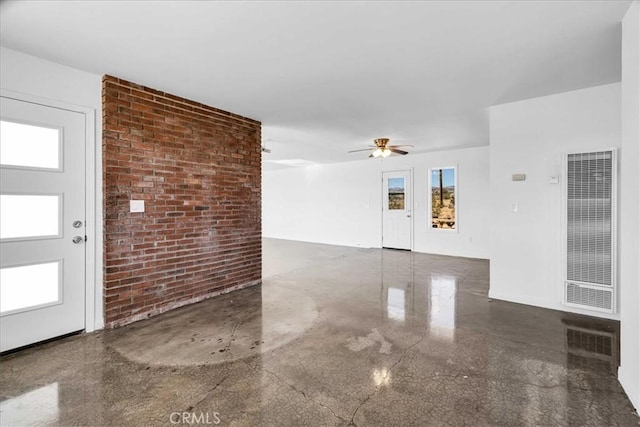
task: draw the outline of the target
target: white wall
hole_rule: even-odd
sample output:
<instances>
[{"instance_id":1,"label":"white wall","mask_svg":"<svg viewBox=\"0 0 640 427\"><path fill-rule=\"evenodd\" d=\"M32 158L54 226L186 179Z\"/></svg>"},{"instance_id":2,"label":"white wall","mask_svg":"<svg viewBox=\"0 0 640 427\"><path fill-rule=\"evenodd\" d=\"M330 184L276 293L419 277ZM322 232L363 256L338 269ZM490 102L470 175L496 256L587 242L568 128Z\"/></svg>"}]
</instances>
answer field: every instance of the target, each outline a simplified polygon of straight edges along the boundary
<instances>
[{"instance_id":1,"label":"white wall","mask_svg":"<svg viewBox=\"0 0 640 427\"><path fill-rule=\"evenodd\" d=\"M93 210L94 224L90 223L91 219L87 218L88 228L94 225L95 263L89 267L95 267L92 275L95 279L94 317L95 323L86 325L88 330L103 328L102 255L102 206L101 113L101 76L92 74L21 53L4 47L0 47L0 86L3 90L7 90L46 100L90 108L95 111L95 168L95 175L88 177L88 182L92 183L95 188L95 206Z\"/></svg>"},{"instance_id":2,"label":"white wall","mask_svg":"<svg viewBox=\"0 0 640 427\"><path fill-rule=\"evenodd\" d=\"M573 309L562 305L563 289L564 238L563 203L563 153L575 151L620 147L620 84L617 83L495 106L490 109L490 138L491 244L490 297L504 300L599 316L596 312ZM512 182L511 176L515 173L526 173L526 182ZM549 184L549 176L561 176L560 184ZM518 213L512 212L512 203L519 203ZM618 318L616 314L602 317Z\"/></svg>"},{"instance_id":3,"label":"white wall","mask_svg":"<svg viewBox=\"0 0 640 427\"><path fill-rule=\"evenodd\" d=\"M381 247L382 229L382 171L389 171L414 168L414 250L420 252L480 258L488 258L488 229L489 147L474 148L392 157L383 160L371 159L346 163L319 165L263 172L263 236L269 237L350 246L371 247ZM459 230L457 234L429 228L430 216L428 212L428 168L458 165L458 187L456 196Z\"/></svg>"},{"instance_id":4,"label":"white wall","mask_svg":"<svg viewBox=\"0 0 640 427\"><path fill-rule=\"evenodd\" d=\"M622 115L621 166L621 194L620 207L621 211L620 226L621 232L620 251L621 333L621 367L619 371L619 379L635 407L640 410L640 261L640 226L640 101L640 3L636 0L631 5L623 21L622 28Z\"/></svg>"}]
</instances>

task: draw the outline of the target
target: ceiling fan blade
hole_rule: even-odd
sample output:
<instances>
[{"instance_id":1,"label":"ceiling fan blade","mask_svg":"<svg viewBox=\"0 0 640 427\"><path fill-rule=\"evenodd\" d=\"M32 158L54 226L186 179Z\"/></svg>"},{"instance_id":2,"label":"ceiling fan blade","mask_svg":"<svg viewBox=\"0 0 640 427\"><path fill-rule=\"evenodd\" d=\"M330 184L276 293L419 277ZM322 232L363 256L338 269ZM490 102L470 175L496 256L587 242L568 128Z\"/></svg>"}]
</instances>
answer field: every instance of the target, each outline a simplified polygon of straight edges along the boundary
<instances>
[{"instance_id":1,"label":"ceiling fan blade","mask_svg":"<svg viewBox=\"0 0 640 427\"><path fill-rule=\"evenodd\" d=\"M407 151L399 150L394 148L388 147L389 148L391 152L402 155L405 155L409 153Z\"/></svg>"},{"instance_id":2,"label":"ceiling fan blade","mask_svg":"<svg viewBox=\"0 0 640 427\"><path fill-rule=\"evenodd\" d=\"M367 157L371 158L374 157L373 154L371 154Z\"/></svg>"},{"instance_id":3,"label":"ceiling fan blade","mask_svg":"<svg viewBox=\"0 0 640 427\"><path fill-rule=\"evenodd\" d=\"M361 149L348 151L348 153L358 152L365 151L369 151L373 149L374 148L376 147L370 147L372 148Z\"/></svg>"},{"instance_id":4,"label":"ceiling fan blade","mask_svg":"<svg viewBox=\"0 0 640 427\"><path fill-rule=\"evenodd\" d=\"M412 148L415 146L411 145L391 145L387 147L389 148L393 148L408 147L412 147Z\"/></svg>"}]
</instances>

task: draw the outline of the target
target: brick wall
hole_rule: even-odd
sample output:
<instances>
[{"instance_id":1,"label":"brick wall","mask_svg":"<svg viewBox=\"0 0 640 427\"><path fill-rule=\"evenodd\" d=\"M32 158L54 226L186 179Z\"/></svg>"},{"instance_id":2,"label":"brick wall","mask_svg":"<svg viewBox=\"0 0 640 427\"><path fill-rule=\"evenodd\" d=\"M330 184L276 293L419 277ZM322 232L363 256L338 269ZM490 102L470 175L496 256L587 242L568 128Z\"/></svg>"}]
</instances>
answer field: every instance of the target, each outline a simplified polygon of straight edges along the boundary
<instances>
[{"instance_id":1,"label":"brick wall","mask_svg":"<svg viewBox=\"0 0 640 427\"><path fill-rule=\"evenodd\" d=\"M105 226L104 247L105 321L107 327L122 325L219 294L261 283L261 126L259 122L106 75L103 79L103 169ZM146 213L129 213L129 202L133 200L145 200Z\"/></svg>"}]
</instances>

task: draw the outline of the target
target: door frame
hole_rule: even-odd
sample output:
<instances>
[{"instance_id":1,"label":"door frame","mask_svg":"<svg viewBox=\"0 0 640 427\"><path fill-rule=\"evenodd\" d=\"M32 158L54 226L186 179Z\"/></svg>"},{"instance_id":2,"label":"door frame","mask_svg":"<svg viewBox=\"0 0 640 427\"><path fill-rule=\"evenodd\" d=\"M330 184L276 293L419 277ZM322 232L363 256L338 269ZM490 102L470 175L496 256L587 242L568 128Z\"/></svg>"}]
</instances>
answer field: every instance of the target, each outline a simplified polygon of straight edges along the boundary
<instances>
[{"instance_id":1,"label":"door frame","mask_svg":"<svg viewBox=\"0 0 640 427\"><path fill-rule=\"evenodd\" d=\"M96 146L96 112L94 108L73 104L0 88L0 96L16 100L83 114L85 123L85 217L86 225L85 230L88 244L85 245L85 332L90 332L103 327L103 319L102 264L102 216L101 199L102 193L101 186L96 185L98 162Z\"/></svg>"},{"instance_id":2,"label":"door frame","mask_svg":"<svg viewBox=\"0 0 640 427\"><path fill-rule=\"evenodd\" d=\"M409 192L411 200L410 207L411 214L410 221L410 251L412 252L415 250L414 245L414 218L415 214L414 191L414 167L403 169L382 170L380 174L381 179L380 181L381 185L379 192L381 199L380 207L381 211L380 231L380 247L384 249L384 244L383 240L384 234L384 206L385 202L383 193L384 187L384 177L385 173L408 172L411 182Z\"/></svg>"}]
</instances>

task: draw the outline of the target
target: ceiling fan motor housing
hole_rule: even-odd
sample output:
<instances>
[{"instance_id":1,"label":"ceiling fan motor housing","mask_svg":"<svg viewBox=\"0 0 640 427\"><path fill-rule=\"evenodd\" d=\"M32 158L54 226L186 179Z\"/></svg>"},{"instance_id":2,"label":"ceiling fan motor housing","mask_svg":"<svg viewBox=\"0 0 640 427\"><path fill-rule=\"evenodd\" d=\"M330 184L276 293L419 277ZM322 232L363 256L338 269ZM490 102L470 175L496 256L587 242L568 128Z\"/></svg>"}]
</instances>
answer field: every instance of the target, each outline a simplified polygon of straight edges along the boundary
<instances>
[{"instance_id":1,"label":"ceiling fan motor housing","mask_svg":"<svg viewBox=\"0 0 640 427\"><path fill-rule=\"evenodd\" d=\"M374 140L376 147L382 148L386 146L389 141L389 138L378 138Z\"/></svg>"}]
</instances>

